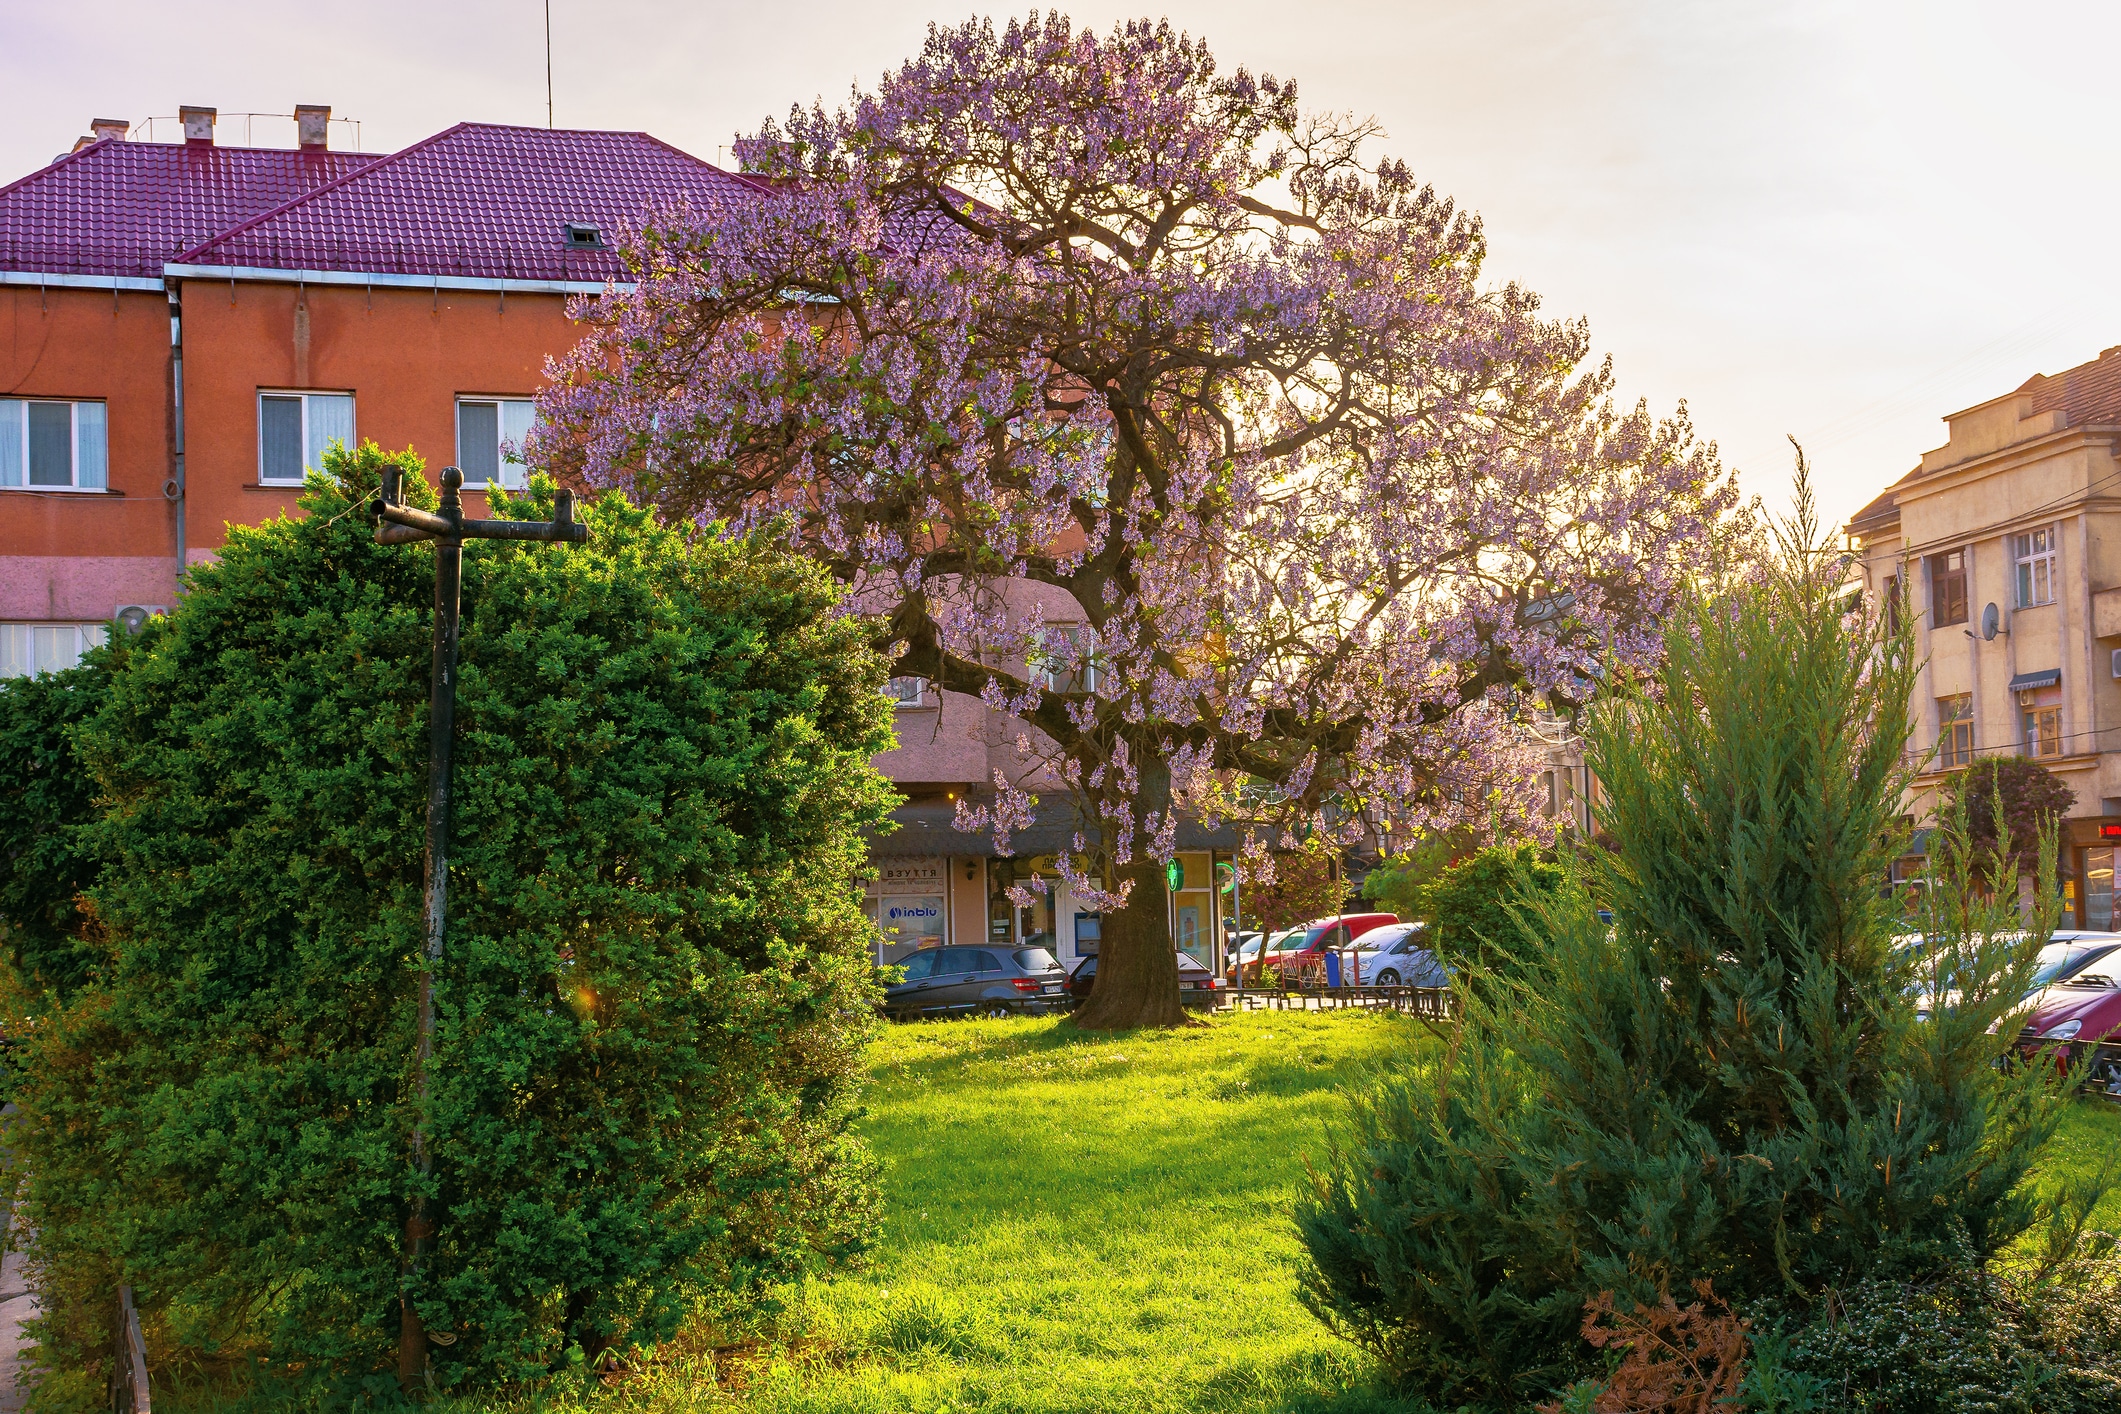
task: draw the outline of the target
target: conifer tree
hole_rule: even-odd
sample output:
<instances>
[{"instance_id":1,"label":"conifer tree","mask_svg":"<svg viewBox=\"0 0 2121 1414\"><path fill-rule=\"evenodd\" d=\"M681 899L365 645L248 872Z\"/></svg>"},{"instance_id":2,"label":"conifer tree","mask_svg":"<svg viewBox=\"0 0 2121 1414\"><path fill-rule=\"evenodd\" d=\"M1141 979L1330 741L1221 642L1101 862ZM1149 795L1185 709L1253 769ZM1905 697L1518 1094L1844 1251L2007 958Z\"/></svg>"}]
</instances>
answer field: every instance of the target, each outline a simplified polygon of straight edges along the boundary
<instances>
[{"instance_id":1,"label":"conifer tree","mask_svg":"<svg viewBox=\"0 0 2121 1414\"><path fill-rule=\"evenodd\" d=\"M1569 1382L1592 1355L1577 1337L1585 1301L1610 1291L1623 1310L1709 1278L1720 1297L1799 1310L1863 1277L1919 1277L1973 1267L2025 1230L2034 1217L2023 1182L2060 1115L2050 1067L1998 1070L2050 911L2024 933L2006 906L1982 903L1965 867L1964 826L1947 823L1945 857L1924 915L1937 1017L1917 1019L1918 970L1883 882L1906 837L1899 806L1911 769L1907 704L1918 668L1910 635L1860 613L1844 581L1845 559L1821 543L1806 491L1774 561L1750 585L1695 593L1669 626L1656 679L1616 694L1586 725L1587 752L1608 792L1602 819L1615 848L1583 855L1556 897L1518 896L1526 971L1465 990L1465 1027L1442 1061L1366 1092L1296 1218L1310 1257L1303 1295L1321 1318L1375 1350L1407 1387L1438 1403L1519 1407Z\"/></svg>"}]
</instances>

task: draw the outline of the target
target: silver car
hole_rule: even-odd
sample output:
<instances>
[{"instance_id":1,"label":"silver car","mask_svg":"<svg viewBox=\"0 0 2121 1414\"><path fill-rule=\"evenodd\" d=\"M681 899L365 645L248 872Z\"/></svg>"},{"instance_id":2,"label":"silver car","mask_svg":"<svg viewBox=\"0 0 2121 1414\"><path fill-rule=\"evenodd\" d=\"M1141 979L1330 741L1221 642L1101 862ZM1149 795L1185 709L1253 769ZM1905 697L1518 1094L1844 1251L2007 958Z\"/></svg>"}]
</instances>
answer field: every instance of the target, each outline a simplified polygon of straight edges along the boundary
<instances>
[{"instance_id":1,"label":"silver car","mask_svg":"<svg viewBox=\"0 0 2121 1414\"><path fill-rule=\"evenodd\" d=\"M1425 924L1418 922L1405 922L1380 926L1358 936L1351 945L1352 983L1356 985L1434 987L1449 986L1450 971L1423 943Z\"/></svg>"}]
</instances>

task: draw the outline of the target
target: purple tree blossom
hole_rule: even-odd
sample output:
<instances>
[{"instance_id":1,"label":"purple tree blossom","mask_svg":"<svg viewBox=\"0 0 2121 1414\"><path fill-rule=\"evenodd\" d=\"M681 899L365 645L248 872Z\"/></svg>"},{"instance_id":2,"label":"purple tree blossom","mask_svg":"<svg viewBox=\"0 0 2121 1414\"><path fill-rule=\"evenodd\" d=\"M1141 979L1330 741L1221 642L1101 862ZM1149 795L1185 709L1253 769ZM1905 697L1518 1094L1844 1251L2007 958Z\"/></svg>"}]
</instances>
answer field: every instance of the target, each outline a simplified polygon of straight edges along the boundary
<instances>
[{"instance_id":1,"label":"purple tree blossom","mask_svg":"<svg viewBox=\"0 0 2121 1414\"><path fill-rule=\"evenodd\" d=\"M1394 161L1364 158L1373 125L1301 112L1292 83L1217 70L1206 45L1144 20L1095 36L1056 16L931 30L922 54L837 111L797 109L736 146L762 197L728 213L663 212L629 240L639 285L601 301L589 336L558 369L536 454L595 483L620 485L676 514L784 535L853 585L898 667L1020 719L1026 748L1063 787L1035 802L1020 776L960 816L1000 835L1061 813L1078 831L1059 869L1076 894L1107 909L1099 987L1080 1018L1089 1026L1176 1022L1180 1014L1159 874L1181 815L1242 824L1253 878L1303 832L1412 834L1498 813L1531 819L1527 714L1573 708L1610 667L1645 661L1693 550L1736 503L1734 487L1685 417L1616 410L1582 322L1545 319L1531 291L1481 282L1482 227ZM992 587L1008 579L1039 586L1040 611L1010 613Z\"/></svg>"}]
</instances>

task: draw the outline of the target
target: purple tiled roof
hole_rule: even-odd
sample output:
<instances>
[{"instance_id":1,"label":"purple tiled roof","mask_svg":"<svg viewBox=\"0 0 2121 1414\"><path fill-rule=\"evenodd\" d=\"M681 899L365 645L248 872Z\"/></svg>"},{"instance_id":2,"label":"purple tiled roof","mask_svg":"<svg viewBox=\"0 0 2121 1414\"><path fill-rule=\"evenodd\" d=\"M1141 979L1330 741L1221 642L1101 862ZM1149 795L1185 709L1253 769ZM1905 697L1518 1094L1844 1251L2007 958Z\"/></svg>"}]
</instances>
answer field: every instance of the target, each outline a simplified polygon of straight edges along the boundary
<instances>
[{"instance_id":1,"label":"purple tiled roof","mask_svg":"<svg viewBox=\"0 0 2121 1414\"><path fill-rule=\"evenodd\" d=\"M588 282L627 278L616 249L617 234L650 210L682 201L706 210L760 197L762 186L708 164L643 133L557 130L465 123L444 131L201 243L178 257L178 264ZM603 248L569 246L567 224L593 225L601 233Z\"/></svg>"},{"instance_id":2,"label":"purple tiled roof","mask_svg":"<svg viewBox=\"0 0 2121 1414\"><path fill-rule=\"evenodd\" d=\"M136 142L104 138L0 189L0 269L70 275L161 277L163 263L215 233L281 205L376 160L374 154Z\"/></svg>"}]
</instances>

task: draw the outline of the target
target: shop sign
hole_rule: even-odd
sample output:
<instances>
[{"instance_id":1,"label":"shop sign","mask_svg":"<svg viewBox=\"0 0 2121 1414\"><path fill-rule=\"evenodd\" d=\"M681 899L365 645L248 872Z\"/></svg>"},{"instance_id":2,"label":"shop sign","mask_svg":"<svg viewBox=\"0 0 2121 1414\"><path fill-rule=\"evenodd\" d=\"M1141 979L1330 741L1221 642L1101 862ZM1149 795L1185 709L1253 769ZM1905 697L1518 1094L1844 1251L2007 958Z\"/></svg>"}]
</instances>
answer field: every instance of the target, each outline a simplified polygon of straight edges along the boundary
<instances>
[{"instance_id":1,"label":"shop sign","mask_svg":"<svg viewBox=\"0 0 2121 1414\"><path fill-rule=\"evenodd\" d=\"M944 899L940 896L903 896L886 899L880 903L880 922L886 933L894 933L901 939L916 937L940 937L944 931Z\"/></svg>"},{"instance_id":2,"label":"shop sign","mask_svg":"<svg viewBox=\"0 0 2121 1414\"><path fill-rule=\"evenodd\" d=\"M874 888L881 895L939 893L944 887L947 874L947 861L941 856L889 858L878 861L878 876Z\"/></svg>"}]
</instances>

